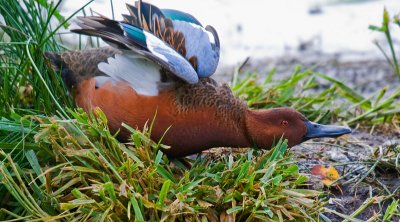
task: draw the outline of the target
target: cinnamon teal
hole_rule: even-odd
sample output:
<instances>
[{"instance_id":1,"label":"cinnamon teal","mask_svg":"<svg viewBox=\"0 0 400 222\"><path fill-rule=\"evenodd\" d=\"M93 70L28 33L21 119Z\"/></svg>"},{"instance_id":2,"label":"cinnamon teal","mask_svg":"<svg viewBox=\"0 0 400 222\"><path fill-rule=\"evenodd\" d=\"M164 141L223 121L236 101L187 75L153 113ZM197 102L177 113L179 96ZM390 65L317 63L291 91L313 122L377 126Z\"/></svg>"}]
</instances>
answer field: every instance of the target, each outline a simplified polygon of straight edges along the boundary
<instances>
[{"instance_id":1,"label":"cinnamon teal","mask_svg":"<svg viewBox=\"0 0 400 222\"><path fill-rule=\"evenodd\" d=\"M118 137L124 141L129 137L129 133L121 127L122 123L141 129L156 116L152 132L152 139L157 141L163 138L162 143L172 147L164 151L171 157L179 157L197 153L212 147L249 147L270 148L274 141L282 137L287 139L290 147L312 138L335 137L352 132L348 127L316 124L310 121L297 111L287 108L279 108L264 110L250 110L243 101L235 97L228 85L220 85L210 77L215 71L219 62L220 44L217 33L211 25L205 27L193 16L184 12L168 9L160 9L148 3L137 1L134 6L127 5L129 14L123 15L124 21L115 21L101 15L78 18L78 28L71 30L76 33L100 37L112 47L60 53L46 53L56 71L60 72L65 83L74 97L77 104L88 112L99 106L108 118L110 130L114 132L120 131Z\"/></svg>"}]
</instances>

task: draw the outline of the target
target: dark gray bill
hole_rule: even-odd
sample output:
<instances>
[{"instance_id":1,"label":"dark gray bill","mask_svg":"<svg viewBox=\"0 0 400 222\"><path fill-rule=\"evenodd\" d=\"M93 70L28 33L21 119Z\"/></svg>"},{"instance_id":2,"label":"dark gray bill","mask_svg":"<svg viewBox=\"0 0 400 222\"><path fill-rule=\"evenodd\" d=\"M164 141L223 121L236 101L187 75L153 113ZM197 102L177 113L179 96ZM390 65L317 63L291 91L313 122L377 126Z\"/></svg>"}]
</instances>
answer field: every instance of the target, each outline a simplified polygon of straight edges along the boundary
<instances>
[{"instance_id":1,"label":"dark gray bill","mask_svg":"<svg viewBox=\"0 0 400 222\"><path fill-rule=\"evenodd\" d=\"M305 124L307 128L307 131L303 139L303 141L314 138L333 137L337 137L342 135L351 133L352 132L350 128L342 126L328 125L324 125L316 123L307 120L306 119Z\"/></svg>"}]
</instances>

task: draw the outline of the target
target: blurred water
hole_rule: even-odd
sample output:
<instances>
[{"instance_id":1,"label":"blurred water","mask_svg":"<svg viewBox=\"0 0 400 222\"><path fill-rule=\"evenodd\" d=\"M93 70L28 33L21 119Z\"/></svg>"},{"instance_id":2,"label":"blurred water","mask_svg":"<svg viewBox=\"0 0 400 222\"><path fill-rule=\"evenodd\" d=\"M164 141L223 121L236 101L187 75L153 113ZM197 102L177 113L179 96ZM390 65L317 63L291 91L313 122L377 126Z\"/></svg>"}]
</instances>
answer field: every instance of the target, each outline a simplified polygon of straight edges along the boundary
<instances>
[{"instance_id":1,"label":"blurred water","mask_svg":"<svg viewBox=\"0 0 400 222\"><path fill-rule=\"evenodd\" d=\"M161 8L172 8L188 12L198 18L202 24L209 24L215 27L219 34L222 47L221 60L221 65L235 64L243 60L248 56L259 58L297 52L300 48L328 53L345 52L362 52L369 55L379 55L379 51L372 42L376 39L384 41L383 35L368 30L369 24L380 25L382 17L383 7L387 7L391 14L400 13L400 0L377 0L373 1L359 0L255 0L240 1L236 0L203 0L199 1L189 0L148 0ZM89 7L95 11L110 17L112 17L110 1L94 1ZM121 19L120 13L127 13L125 3L133 3L133 1L113 0L115 19ZM63 6L67 9L64 14L71 13L81 6L83 2L70 0ZM400 39L400 28L393 26L394 36Z\"/></svg>"}]
</instances>

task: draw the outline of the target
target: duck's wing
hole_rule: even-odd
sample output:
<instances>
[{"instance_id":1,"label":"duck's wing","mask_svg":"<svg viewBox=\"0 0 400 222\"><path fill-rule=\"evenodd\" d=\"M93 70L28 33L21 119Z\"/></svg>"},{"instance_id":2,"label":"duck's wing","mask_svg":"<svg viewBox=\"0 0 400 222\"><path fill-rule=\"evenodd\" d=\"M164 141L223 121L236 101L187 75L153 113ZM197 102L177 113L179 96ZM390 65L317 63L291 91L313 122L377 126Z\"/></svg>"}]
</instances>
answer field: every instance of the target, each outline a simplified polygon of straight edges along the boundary
<instances>
[{"instance_id":1,"label":"duck's wing","mask_svg":"<svg viewBox=\"0 0 400 222\"><path fill-rule=\"evenodd\" d=\"M95 79L95 87L100 88L108 83L112 83L116 88L119 82L127 82L137 94L148 96L156 96L164 89L172 87L178 83L174 81L167 80L165 72L161 70L160 66L146 58L138 54L124 52L124 50L120 50L110 47L103 47L101 48L91 49L76 51L67 51L62 53L50 52L45 52L44 55L49 61L49 63L56 72L60 73L64 82L71 93L75 94L75 89L79 88L81 84L83 84L88 80Z\"/></svg>"},{"instance_id":2,"label":"duck's wing","mask_svg":"<svg viewBox=\"0 0 400 222\"><path fill-rule=\"evenodd\" d=\"M181 11L170 9L160 9L151 4L140 1L135 1L135 6L127 4L129 15L123 15L126 22L142 28L161 39L173 48L189 61L197 73L199 77L208 77L214 74L218 64L220 55L220 44L218 35L215 29L211 26L207 26L204 28L200 22L193 16L187 13Z\"/></svg>"},{"instance_id":3,"label":"duck's wing","mask_svg":"<svg viewBox=\"0 0 400 222\"><path fill-rule=\"evenodd\" d=\"M140 57L145 58L153 62L171 74L188 83L193 84L198 82L198 78L197 74L189 62L176 51L167 44L149 32L128 23L115 21L102 16L92 16L88 17L78 17L78 20L77 24L79 28L70 30L74 32L87 35L100 37L114 47L121 49L123 52L123 56L130 57ZM120 57L118 63L114 64L119 66L114 68L119 70L122 65L129 66L135 65L134 61L125 60Z\"/></svg>"},{"instance_id":4,"label":"duck's wing","mask_svg":"<svg viewBox=\"0 0 400 222\"><path fill-rule=\"evenodd\" d=\"M78 27L70 31L82 34L100 37L115 48L119 49L122 53L111 56L105 61L98 64L98 69L108 77L95 78L99 85L111 78L114 82L122 80L129 82L134 89L140 92L144 87L138 89L138 84L145 86L149 89L159 89L163 82L171 83L179 80L191 84L197 83L199 77L207 77L214 73L219 59L219 41L215 30L209 26L203 28L200 22L192 16L186 13L175 10L166 9L162 10L150 4L138 0L134 6L127 5L129 15L123 15L125 21L119 22L101 15L85 17L78 17L77 22ZM143 92L147 95L156 95L155 90L151 92Z\"/></svg>"}]
</instances>

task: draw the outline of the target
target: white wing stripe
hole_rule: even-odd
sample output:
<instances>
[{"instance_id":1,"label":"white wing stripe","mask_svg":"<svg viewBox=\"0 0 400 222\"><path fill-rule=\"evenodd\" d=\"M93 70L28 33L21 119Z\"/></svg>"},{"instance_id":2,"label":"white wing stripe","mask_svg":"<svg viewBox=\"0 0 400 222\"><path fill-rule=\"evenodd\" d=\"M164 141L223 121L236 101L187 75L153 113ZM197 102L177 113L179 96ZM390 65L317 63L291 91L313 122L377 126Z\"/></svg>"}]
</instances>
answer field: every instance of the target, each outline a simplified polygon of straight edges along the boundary
<instances>
[{"instance_id":1,"label":"white wing stripe","mask_svg":"<svg viewBox=\"0 0 400 222\"><path fill-rule=\"evenodd\" d=\"M131 52L127 52L125 51L123 55L117 54L113 57L108 58L107 62L103 62L98 64L99 70L109 76L115 82L120 81L124 81L128 82L131 86L138 94L150 96L155 96L159 94L158 85L161 81L160 66L159 66L145 58Z\"/></svg>"}]
</instances>

